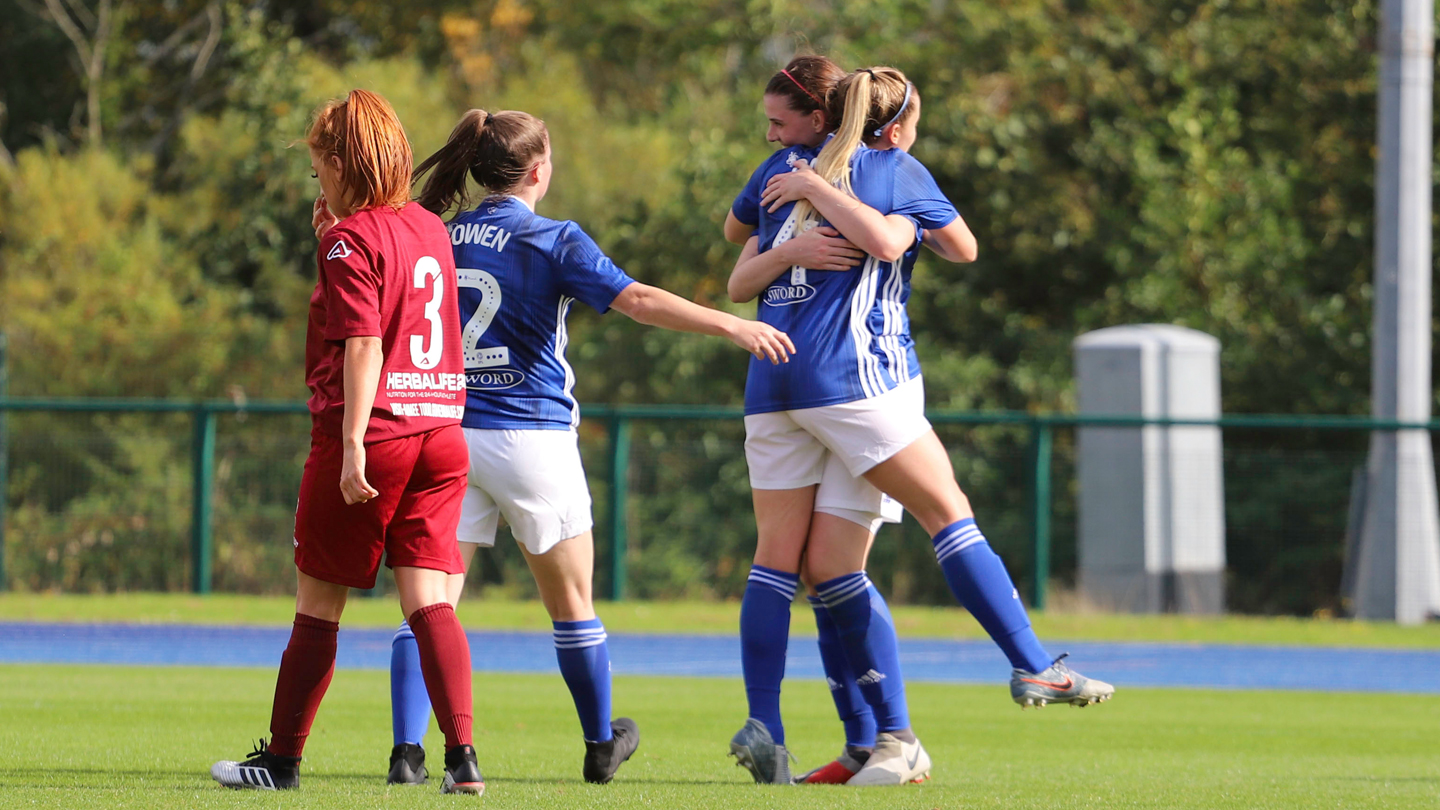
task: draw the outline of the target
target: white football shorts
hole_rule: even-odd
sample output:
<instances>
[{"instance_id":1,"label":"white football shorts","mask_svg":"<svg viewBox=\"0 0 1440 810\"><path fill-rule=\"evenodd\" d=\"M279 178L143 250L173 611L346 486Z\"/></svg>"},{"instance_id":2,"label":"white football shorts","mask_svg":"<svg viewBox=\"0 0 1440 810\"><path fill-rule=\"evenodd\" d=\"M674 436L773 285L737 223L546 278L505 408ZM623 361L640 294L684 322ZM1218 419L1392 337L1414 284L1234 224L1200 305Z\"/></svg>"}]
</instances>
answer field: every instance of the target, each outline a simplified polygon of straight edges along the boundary
<instances>
[{"instance_id":1,"label":"white football shorts","mask_svg":"<svg viewBox=\"0 0 1440 810\"><path fill-rule=\"evenodd\" d=\"M560 542L579 535L592 528L592 503L578 447L578 435L572 430L499 430L463 428L469 454L469 476L457 532L459 542L494 546L499 517L503 515L518 542L533 555L544 554Z\"/></svg>"},{"instance_id":2,"label":"white football shorts","mask_svg":"<svg viewBox=\"0 0 1440 810\"><path fill-rule=\"evenodd\" d=\"M917 377L877 397L834 405L750 415L746 416L746 455L752 488L769 490L792 489L818 484L815 510L836 515L875 529L880 522L899 522L903 509L860 476L925 435L932 427L924 415L923 379Z\"/></svg>"}]
</instances>

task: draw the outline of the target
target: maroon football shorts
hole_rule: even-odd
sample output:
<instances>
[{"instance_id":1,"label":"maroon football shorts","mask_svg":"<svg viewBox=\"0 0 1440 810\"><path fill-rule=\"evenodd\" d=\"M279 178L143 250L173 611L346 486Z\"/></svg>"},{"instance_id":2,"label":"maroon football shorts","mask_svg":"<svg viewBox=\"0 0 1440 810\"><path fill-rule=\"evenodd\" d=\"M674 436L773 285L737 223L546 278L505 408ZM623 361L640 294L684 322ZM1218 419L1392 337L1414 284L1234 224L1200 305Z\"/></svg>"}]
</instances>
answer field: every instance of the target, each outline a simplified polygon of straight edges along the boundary
<instances>
[{"instance_id":1,"label":"maroon football shorts","mask_svg":"<svg viewBox=\"0 0 1440 810\"><path fill-rule=\"evenodd\" d=\"M383 552L388 567L406 566L439 570L449 574L464 573L455 535L466 485L468 453L459 424L409 436L366 444L365 479L379 495L365 503L346 504L339 485L343 459L341 439L315 430L301 483L294 536L296 565L304 574L329 582L357 588L373 588Z\"/></svg>"}]
</instances>

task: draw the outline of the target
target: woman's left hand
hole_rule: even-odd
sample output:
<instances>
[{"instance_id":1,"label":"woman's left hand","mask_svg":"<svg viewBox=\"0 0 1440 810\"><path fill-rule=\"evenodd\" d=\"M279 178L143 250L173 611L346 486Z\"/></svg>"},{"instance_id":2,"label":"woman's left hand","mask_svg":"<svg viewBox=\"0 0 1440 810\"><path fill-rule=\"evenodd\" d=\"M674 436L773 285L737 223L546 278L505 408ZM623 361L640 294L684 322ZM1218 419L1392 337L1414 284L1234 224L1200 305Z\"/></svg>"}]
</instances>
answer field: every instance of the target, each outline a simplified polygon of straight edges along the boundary
<instances>
[{"instance_id":1,"label":"woman's left hand","mask_svg":"<svg viewBox=\"0 0 1440 810\"><path fill-rule=\"evenodd\" d=\"M344 446L340 485L345 502L349 505L368 502L380 494L368 482L365 477L366 459L366 451L363 444L354 445L347 442Z\"/></svg>"},{"instance_id":2,"label":"woman's left hand","mask_svg":"<svg viewBox=\"0 0 1440 810\"><path fill-rule=\"evenodd\" d=\"M810 197L814 191L823 188L824 182L805 160L796 160L792 166L792 172L775 175L769 180L762 195L761 202L771 214L785 204Z\"/></svg>"}]
</instances>

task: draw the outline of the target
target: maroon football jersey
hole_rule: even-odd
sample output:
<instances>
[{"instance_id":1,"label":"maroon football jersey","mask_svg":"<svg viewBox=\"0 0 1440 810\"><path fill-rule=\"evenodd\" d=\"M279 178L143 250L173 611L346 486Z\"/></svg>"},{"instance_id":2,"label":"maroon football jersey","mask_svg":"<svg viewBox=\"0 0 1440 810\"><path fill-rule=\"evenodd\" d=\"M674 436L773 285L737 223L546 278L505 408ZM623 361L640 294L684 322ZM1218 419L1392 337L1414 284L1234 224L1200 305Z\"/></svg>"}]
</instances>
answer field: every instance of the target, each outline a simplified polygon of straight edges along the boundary
<instances>
[{"instance_id":1,"label":"maroon football jersey","mask_svg":"<svg viewBox=\"0 0 1440 810\"><path fill-rule=\"evenodd\" d=\"M465 386L455 267L448 232L439 218L414 202L397 211L386 206L360 211L337 223L320 241L318 252L319 278L310 304L306 351L307 385L311 392L309 406L316 428L339 438L342 433L344 402L344 342L349 337L379 336L384 357L381 375L366 435L366 443L420 433L459 422L464 412Z\"/></svg>"}]
</instances>

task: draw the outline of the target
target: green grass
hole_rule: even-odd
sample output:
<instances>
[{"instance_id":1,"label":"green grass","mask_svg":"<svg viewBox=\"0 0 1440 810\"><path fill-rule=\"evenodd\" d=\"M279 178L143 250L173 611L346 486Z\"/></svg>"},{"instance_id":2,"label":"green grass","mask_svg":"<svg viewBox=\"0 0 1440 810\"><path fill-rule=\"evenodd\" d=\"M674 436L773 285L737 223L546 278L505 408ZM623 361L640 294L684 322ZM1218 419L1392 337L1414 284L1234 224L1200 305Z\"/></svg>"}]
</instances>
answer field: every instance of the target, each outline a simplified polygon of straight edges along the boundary
<instances>
[{"instance_id":1,"label":"green grass","mask_svg":"<svg viewBox=\"0 0 1440 810\"><path fill-rule=\"evenodd\" d=\"M1099 641L1158 641L1409 648L1440 648L1440 622L1411 628L1383 622L1276 617L1074 614L1036 612L1033 617L1037 633L1045 639ZM218 594L201 597L185 594L140 593L107 595L8 594L0 594L0 620L284 625L294 617L294 602L290 597L262 597ZM599 612L611 632L671 632L732 634L738 631L738 602L632 602L599 604ZM550 630L549 621L539 603L488 598L460 602L459 615L466 628ZM896 606L892 609L900 635L915 638L984 638L983 630L962 609ZM399 622L399 609L394 597L371 599L352 597L343 623L353 627L389 627ZM813 635L813 626L800 606L793 624L796 633Z\"/></svg>"},{"instance_id":2,"label":"green grass","mask_svg":"<svg viewBox=\"0 0 1440 810\"><path fill-rule=\"evenodd\" d=\"M1003 687L912 685L911 712L935 763L932 782L906 788L857 790L840 787L757 787L724 756L727 740L745 716L739 680L623 677L615 682L615 709L634 716L642 729L642 748L610 787L588 786L578 779L583 748L567 693L558 676L481 674L476 675L477 743L488 786L482 806L494 808L594 807L717 808L1149 808L1435 807L1440 800L1440 701L1411 696L1125 689L1111 703L1082 710L1060 707L1023 713L1007 700ZM213 759L242 756L266 726L274 671L258 669L0 665L0 807L113 808L367 808L453 807L469 799L437 795L438 786L388 789L382 781L390 744L386 672L338 671L309 743L300 792L283 794L225 791L206 775ZM787 735L804 768L821 763L838 750L840 739L827 692L816 680L786 684Z\"/></svg>"}]
</instances>

